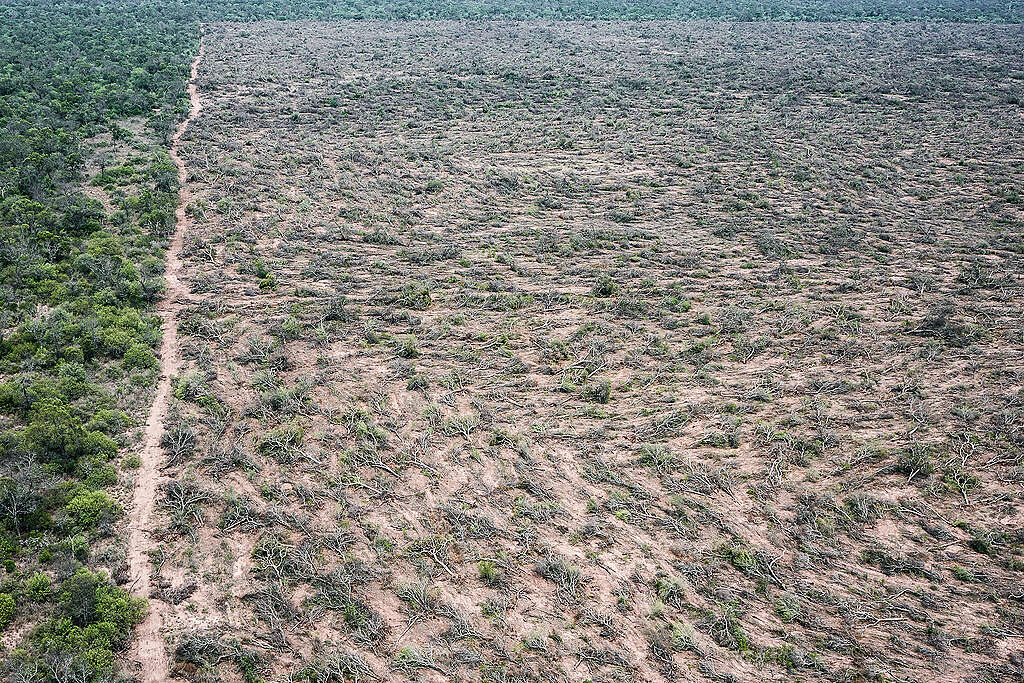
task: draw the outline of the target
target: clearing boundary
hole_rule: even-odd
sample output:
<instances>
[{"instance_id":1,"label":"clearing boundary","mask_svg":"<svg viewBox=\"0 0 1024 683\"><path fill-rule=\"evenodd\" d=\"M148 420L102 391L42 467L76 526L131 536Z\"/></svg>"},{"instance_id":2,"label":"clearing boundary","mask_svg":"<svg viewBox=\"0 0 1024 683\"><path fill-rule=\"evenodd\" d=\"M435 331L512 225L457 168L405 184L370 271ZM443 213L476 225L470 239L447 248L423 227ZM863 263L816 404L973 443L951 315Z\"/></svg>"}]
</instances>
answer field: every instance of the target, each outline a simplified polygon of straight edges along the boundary
<instances>
[{"instance_id":1,"label":"clearing boundary","mask_svg":"<svg viewBox=\"0 0 1024 683\"><path fill-rule=\"evenodd\" d=\"M154 545L149 533L164 457L161 445L171 390L171 378L177 374L181 359L176 324L181 298L186 293L179 279L181 267L180 253L187 220L185 208L189 196L184 162L178 153L181 137L202 108L196 83L198 67L203 53L202 37L198 52L192 63L188 91L190 103L189 113L173 134L169 154L177 169L179 193L175 227L167 252L165 270L166 294L158 305L158 313L162 317L161 370L156 393L148 415L129 523L128 558L131 574L135 579L135 595L149 599L148 615L138 628L132 658L139 663L141 681L148 682L165 680L167 676L167 658L160 632L163 623L164 603L151 597L151 568L149 554Z\"/></svg>"}]
</instances>

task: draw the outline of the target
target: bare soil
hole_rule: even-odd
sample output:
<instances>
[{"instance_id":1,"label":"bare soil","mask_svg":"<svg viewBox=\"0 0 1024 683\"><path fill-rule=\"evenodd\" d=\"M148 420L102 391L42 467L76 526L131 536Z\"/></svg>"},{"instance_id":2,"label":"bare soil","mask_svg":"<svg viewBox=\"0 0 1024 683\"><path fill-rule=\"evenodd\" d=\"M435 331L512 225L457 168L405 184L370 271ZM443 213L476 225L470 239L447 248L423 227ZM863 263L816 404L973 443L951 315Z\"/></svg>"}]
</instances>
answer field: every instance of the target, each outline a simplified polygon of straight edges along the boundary
<instances>
[{"instance_id":1,"label":"bare soil","mask_svg":"<svg viewBox=\"0 0 1024 683\"><path fill-rule=\"evenodd\" d=\"M137 504L162 542L159 571L148 574L146 539L133 545L171 649L170 675L191 680L675 681L679 680L1018 681L1023 670L1024 320L1022 301L1024 29L1018 26L653 23L269 23L208 25L198 83L205 107L185 130L180 153L190 171L184 228L176 318L181 360L155 414L169 436ZM162 642L149 621L144 642Z\"/></svg>"},{"instance_id":2,"label":"bare soil","mask_svg":"<svg viewBox=\"0 0 1024 683\"><path fill-rule=\"evenodd\" d=\"M178 315L188 291L180 279L182 264L180 253L190 220L184 209L190 198L185 163L179 154L181 137L200 113L202 106L196 83L203 50L201 43L192 65L188 90L190 105L188 114L173 133L169 154L177 169L179 188L179 204L176 211L176 224L166 252L165 274L166 294L156 308L163 321L160 353L161 371L154 398L146 422L132 505L129 513L127 557L135 595L149 599L148 614L138 628L131 657L139 666L139 678L146 683L167 680L168 662L162 630L166 605L159 597L152 594L152 554L160 543L154 538L160 530L153 526L153 513L160 484L164 479L162 472L166 460L162 443L166 427L165 423L171 399L172 379L180 372L181 356L177 332Z\"/></svg>"}]
</instances>

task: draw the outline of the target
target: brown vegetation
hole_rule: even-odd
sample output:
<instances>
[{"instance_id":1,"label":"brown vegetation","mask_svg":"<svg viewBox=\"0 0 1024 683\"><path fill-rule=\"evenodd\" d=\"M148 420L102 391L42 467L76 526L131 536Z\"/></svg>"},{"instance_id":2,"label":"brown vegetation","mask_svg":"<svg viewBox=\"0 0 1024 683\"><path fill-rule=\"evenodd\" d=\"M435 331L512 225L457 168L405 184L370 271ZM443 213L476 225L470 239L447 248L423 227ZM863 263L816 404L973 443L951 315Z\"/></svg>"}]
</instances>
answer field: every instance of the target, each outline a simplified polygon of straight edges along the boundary
<instances>
[{"instance_id":1,"label":"brown vegetation","mask_svg":"<svg viewBox=\"0 0 1024 683\"><path fill-rule=\"evenodd\" d=\"M165 631L174 675L199 680L292 676L312 680L849 680L1018 680L1022 672L1024 421L1021 295L1022 33L1017 26L440 23L210 25L198 80L205 107L181 143L191 197L181 279L191 290L177 318L183 358L166 427L167 482L159 494L160 549L153 554L154 597L167 605Z\"/></svg>"}]
</instances>

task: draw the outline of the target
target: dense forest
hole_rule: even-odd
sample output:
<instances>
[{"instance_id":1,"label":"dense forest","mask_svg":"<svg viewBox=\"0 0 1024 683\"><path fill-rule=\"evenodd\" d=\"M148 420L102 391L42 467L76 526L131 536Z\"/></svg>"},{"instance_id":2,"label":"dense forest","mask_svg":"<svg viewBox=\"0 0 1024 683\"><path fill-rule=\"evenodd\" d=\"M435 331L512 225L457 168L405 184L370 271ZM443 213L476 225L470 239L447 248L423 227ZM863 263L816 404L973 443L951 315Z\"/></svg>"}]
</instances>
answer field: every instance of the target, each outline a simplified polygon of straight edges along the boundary
<instances>
[{"instance_id":1,"label":"dense forest","mask_svg":"<svg viewBox=\"0 0 1024 683\"><path fill-rule=\"evenodd\" d=\"M116 656L128 643L146 605L131 597L123 558L112 541L123 513L110 489L118 480L118 468L132 468L129 445L158 374L159 321L150 311L162 292L162 255L173 226L178 180L163 147L187 108L185 86L201 22L221 20L382 18L401 19L650 19L960 21L1019 22L1023 13L1019 3L975 0L947 4L922 0L766 0L556 0L464 1L192 0L160 3L154 0L10 0L0 7L0 412L0 558L6 571L0 584L0 629L5 629L5 673L21 671L25 680L100 680L114 673ZM97 148L118 144L136 150L131 159L112 167L97 158ZM117 200L110 206L84 191L89 186L106 186ZM27 625L12 634L11 624Z\"/></svg>"}]
</instances>

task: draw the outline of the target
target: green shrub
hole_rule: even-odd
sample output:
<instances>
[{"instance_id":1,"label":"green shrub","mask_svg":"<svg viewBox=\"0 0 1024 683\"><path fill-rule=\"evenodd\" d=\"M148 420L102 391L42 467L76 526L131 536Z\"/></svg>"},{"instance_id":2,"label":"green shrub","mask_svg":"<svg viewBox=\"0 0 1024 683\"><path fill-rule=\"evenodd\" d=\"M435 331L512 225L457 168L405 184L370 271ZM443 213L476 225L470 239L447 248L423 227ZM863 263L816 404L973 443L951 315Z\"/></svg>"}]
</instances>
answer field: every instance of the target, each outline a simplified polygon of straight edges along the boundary
<instances>
[{"instance_id":1,"label":"green shrub","mask_svg":"<svg viewBox=\"0 0 1024 683\"><path fill-rule=\"evenodd\" d=\"M758 561L752 552L745 548L736 546L726 547L724 551L730 563L736 568L744 572L748 572L757 567Z\"/></svg>"},{"instance_id":2,"label":"green shrub","mask_svg":"<svg viewBox=\"0 0 1024 683\"><path fill-rule=\"evenodd\" d=\"M596 297L606 298L615 294L619 288L618 284L614 282L610 275L606 274L601 274L592 287L592 294Z\"/></svg>"},{"instance_id":3,"label":"green shrub","mask_svg":"<svg viewBox=\"0 0 1024 683\"><path fill-rule=\"evenodd\" d=\"M423 391L429 388L429 381L423 374L415 374L407 381L407 389L411 391Z\"/></svg>"},{"instance_id":4,"label":"green shrub","mask_svg":"<svg viewBox=\"0 0 1024 683\"><path fill-rule=\"evenodd\" d=\"M5 593L0 593L0 629L5 629L13 619L16 607L14 598L11 594Z\"/></svg>"},{"instance_id":5,"label":"green shrub","mask_svg":"<svg viewBox=\"0 0 1024 683\"><path fill-rule=\"evenodd\" d=\"M80 461L79 471L82 476L83 482L89 489L99 489L116 484L117 480L117 472L112 466L104 462L100 462L95 459L91 459L87 461Z\"/></svg>"},{"instance_id":6,"label":"green shrub","mask_svg":"<svg viewBox=\"0 0 1024 683\"><path fill-rule=\"evenodd\" d=\"M114 440L100 432L85 430L79 417L73 415L68 407L59 399L45 399L34 404L31 413L31 422L17 434L20 448L33 454L41 461L54 464L64 471L71 471L80 458L91 456L108 458L117 453L118 445Z\"/></svg>"},{"instance_id":7,"label":"green shrub","mask_svg":"<svg viewBox=\"0 0 1024 683\"><path fill-rule=\"evenodd\" d=\"M930 450L927 446L920 444L915 444L899 454L896 465L897 472L908 477L908 481L918 476L926 477L932 474L935 470Z\"/></svg>"},{"instance_id":8,"label":"green shrub","mask_svg":"<svg viewBox=\"0 0 1024 683\"><path fill-rule=\"evenodd\" d=\"M399 357L406 359L411 359L419 356L420 352L416 344L416 338L410 334L400 343L396 352Z\"/></svg>"},{"instance_id":9,"label":"green shrub","mask_svg":"<svg viewBox=\"0 0 1024 683\"><path fill-rule=\"evenodd\" d=\"M774 610L776 614L783 623L791 623L797 620L802 614L802 606L799 597L791 593L783 593L774 600Z\"/></svg>"},{"instance_id":10,"label":"green shrub","mask_svg":"<svg viewBox=\"0 0 1024 683\"><path fill-rule=\"evenodd\" d=\"M62 361L58 363L57 370L58 386L65 397L69 399L78 399L90 393L92 389L88 381L86 372L84 366L80 363Z\"/></svg>"},{"instance_id":11,"label":"green shrub","mask_svg":"<svg viewBox=\"0 0 1024 683\"><path fill-rule=\"evenodd\" d=\"M126 643L133 627L143 620L146 610L146 604L145 600L133 597L126 591L103 580L98 586L95 593L96 597L95 612L96 618L102 623L110 623L116 627L121 641Z\"/></svg>"},{"instance_id":12,"label":"green shrub","mask_svg":"<svg viewBox=\"0 0 1024 683\"><path fill-rule=\"evenodd\" d=\"M50 577L46 574L41 572L37 572L28 579L26 587L26 593L29 599L35 602L44 602L48 600L52 593Z\"/></svg>"},{"instance_id":13,"label":"green shrub","mask_svg":"<svg viewBox=\"0 0 1024 683\"><path fill-rule=\"evenodd\" d=\"M112 409L100 409L92 417L83 427L88 431L97 431L109 436L114 437L122 435L133 422L130 416L120 410Z\"/></svg>"},{"instance_id":14,"label":"green shrub","mask_svg":"<svg viewBox=\"0 0 1024 683\"><path fill-rule=\"evenodd\" d=\"M276 332L282 340L293 340L299 338L302 332L303 325L301 321L293 315L286 318L281 324L279 329Z\"/></svg>"},{"instance_id":15,"label":"green shrub","mask_svg":"<svg viewBox=\"0 0 1024 683\"><path fill-rule=\"evenodd\" d=\"M303 441L305 431L300 425L289 424L283 425L264 434L260 439L257 445L258 452L279 461L286 461L290 459L291 455Z\"/></svg>"},{"instance_id":16,"label":"green shrub","mask_svg":"<svg viewBox=\"0 0 1024 683\"><path fill-rule=\"evenodd\" d=\"M125 351L123 359L123 364L126 369L156 369L160 366L157 358L150 348L146 345L141 343L134 343Z\"/></svg>"},{"instance_id":17,"label":"green shrub","mask_svg":"<svg viewBox=\"0 0 1024 683\"><path fill-rule=\"evenodd\" d=\"M432 302L431 291L427 284L419 282L407 282L402 288L401 292L394 302L395 303L414 310L425 310L429 308Z\"/></svg>"},{"instance_id":18,"label":"green shrub","mask_svg":"<svg viewBox=\"0 0 1024 683\"><path fill-rule=\"evenodd\" d=\"M654 582L654 588L659 600L676 607L681 607L685 601L686 585L683 580L677 577L667 576L658 576Z\"/></svg>"},{"instance_id":19,"label":"green shrub","mask_svg":"<svg viewBox=\"0 0 1024 683\"><path fill-rule=\"evenodd\" d=\"M116 501L104 491L96 490L77 493L64 505L64 510L75 527L85 530L94 529L100 522L112 520L120 513L120 507Z\"/></svg>"},{"instance_id":20,"label":"green shrub","mask_svg":"<svg viewBox=\"0 0 1024 683\"><path fill-rule=\"evenodd\" d=\"M58 612L55 617L41 624L32 634L31 639L42 651L57 651L70 656L83 671L89 681L106 680L113 672L116 653L124 649L129 642L132 630L144 617L146 604L144 600L131 597L128 592L112 584L104 573L93 573L83 567L62 583L58 595Z\"/></svg>"},{"instance_id":21,"label":"green shrub","mask_svg":"<svg viewBox=\"0 0 1024 683\"><path fill-rule=\"evenodd\" d=\"M178 377L174 383L174 397L180 400L191 401L197 401L208 393L207 383L204 374L197 371L189 371Z\"/></svg>"},{"instance_id":22,"label":"green shrub","mask_svg":"<svg viewBox=\"0 0 1024 683\"><path fill-rule=\"evenodd\" d=\"M584 394L587 399L602 404L607 404L610 398L611 390L611 386L610 381L606 379L602 379L590 385L585 389Z\"/></svg>"},{"instance_id":23,"label":"green shrub","mask_svg":"<svg viewBox=\"0 0 1024 683\"><path fill-rule=\"evenodd\" d=\"M953 567L951 571L956 578L962 581L970 583L974 583L979 581L978 577L969 569L958 565Z\"/></svg>"},{"instance_id":24,"label":"green shrub","mask_svg":"<svg viewBox=\"0 0 1024 683\"><path fill-rule=\"evenodd\" d=\"M479 578L485 583L489 585L496 585L501 582L501 571L493 561L489 560L481 560L478 565Z\"/></svg>"}]
</instances>

